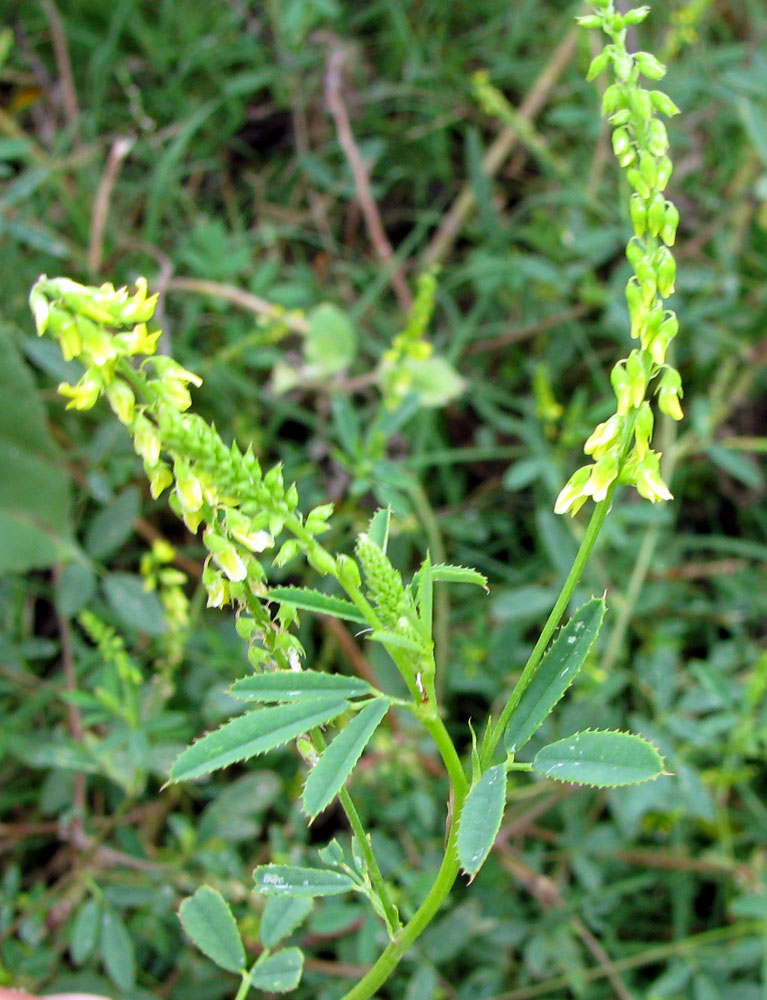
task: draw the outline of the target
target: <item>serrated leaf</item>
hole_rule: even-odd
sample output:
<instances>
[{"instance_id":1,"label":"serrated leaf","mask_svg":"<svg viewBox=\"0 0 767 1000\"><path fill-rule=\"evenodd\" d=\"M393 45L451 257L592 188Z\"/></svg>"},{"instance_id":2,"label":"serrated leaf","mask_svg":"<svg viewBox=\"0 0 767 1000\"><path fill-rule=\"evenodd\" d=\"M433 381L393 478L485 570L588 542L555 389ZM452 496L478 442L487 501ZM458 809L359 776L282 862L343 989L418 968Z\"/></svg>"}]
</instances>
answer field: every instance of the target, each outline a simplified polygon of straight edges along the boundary
<instances>
[{"instance_id":1,"label":"serrated leaf","mask_svg":"<svg viewBox=\"0 0 767 1000\"><path fill-rule=\"evenodd\" d=\"M272 949L295 930L311 912L313 905L311 898L305 897L288 897L270 896L267 900L262 915L259 928L259 938L264 947Z\"/></svg>"},{"instance_id":2,"label":"serrated leaf","mask_svg":"<svg viewBox=\"0 0 767 1000\"><path fill-rule=\"evenodd\" d=\"M389 704L387 699L379 698L362 709L335 738L323 753L310 773L304 786L303 799L304 809L312 819L326 808L344 784L388 710Z\"/></svg>"},{"instance_id":3,"label":"serrated leaf","mask_svg":"<svg viewBox=\"0 0 767 1000\"><path fill-rule=\"evenodd\" d=\"M82 965L93 952L98 938L102 913L101 905L98 899L89 899L79 910L74 922L69 949L70 955L74 964L78 966Z\"/></svg>"},{"instance_id":4,"label":"serrated leaf","mask_svg":"<svg viewBox=\"0 0 767 1000\"><path fill-rule=\"evenodd\" d=\"M271 864L257 867L254 873L255 887L256 891L268 896L295 897L309 897L333 895L344 893L355 888L353 881L348 875L330 870L298 867Z\"/></svg>"},{"instance_id":5,"label":"serrated leaf","mask_svg":"<svg viewBox=\"0 0 767 1000\"><path fill-rule=\"evenodd\" d=\"M463 870L473 878L481 867L492 847L500 827L506 800L506 772L503 763L488 769L469 793L460 815L457 843L458 858Z\"/></svg>"},{"instance_id":6,"label":"serrated leaf","mask_svg":"<svg viewBox=\"0 0 767 1000\"><path fill-rule=\"evenodd\" d=\"M368 536L385 554L387 549L389 530L391 515L391 506L387 506L378 510L373 516L370 521L367 532Z\"/></svg>"},{"instance_id":7,"label":"serrated leaf","mask_svg":"<svg viewBox=\"0 0 767 1000\"><path fill-rule=\"evenodd\" d=\"M291 947L263 957L255 965L251 974L251 986L271 993L275 992L280 993L295 989L299 984L303 969L304 955L298 947Z\"/></svg>"},{"instance_id":8,"label":"serrated leaf","mask_svg":"<svg viewBox=\"0 0 767 1000\"><path fill-rule=\"evenodd\" d=\"M526 744L573 682L601 628L606 608L604 598L591 600L581 607L560 633L545 655L537 671L523 693L511 716L504 739L506 749L513 754Z\"/></svg>"},{"instance_id":9,"label":"serrated leaf","mask_svg":"<svg viewBox=\"0 0 767 1000\"><path fill-rule=\"evenodd\" d=\"M171 768L170 781L177 782L197 777L239 761L244 761L275 748L319 725L327 723L350 707L348 702L333 695L321 698L261 709L236 718L196 741L181 754Z\"/></svg>"},{"instance_id":10,"label":"serrated leaf","mask_svg":"<svg viewBox=\"0 0 767 1000\"><path fill-rule=\"evenodd\" d=\"M121 991L128 992L133 988L135 981L135 956L132 942L123 920L115 910L109 908L104 911L102 917L100 944L101 957L107 972L115 984Z\"/></svg>"},{"instance_id":11,"label":"serrated leaf","mask_svg":"<svg viewBox=\"0 0 767 1000\"><path fill-rule=\"evenodd\" d=\"M461 566L444 564L435 564L431 569L431 577L436 582L448 582L472 584L481 586L486 592L488 591L487 578L482 574L471 568Z\"/></svg>"},{"instance_id":12,"label":"serrated leaf","mask_svg":"<svg viewBox=\"0 0 767 1000\"><path fill-rule=\"evenodd\" d=\"M230 694L239 700L261 702L285 702L304 701L319 696L333 694L341 698L350 698L373 695L377 693L371 685L359 678L308 670L296 672L286 670L248 676L235 682L230 689Z\"/></svg>"},{"instance_id":13,"label":"serrated leaf","mask_svg":"<svg viewBox=\"0 0 767 1000\"><path fill-rule=\"evenodd\" d=\"M536 756L532 766L534 771L563 782L572 782L600 787L611 787L640 783L654 779L663 773L663 758L652 744L638 735L611 731L585 731L543 747Z\"/></svg>"},{"instance_id":14,"label":"serrated leaf","mask_svg":"<svg viewBox=\"0 0 767 1000\"><path fill-rule=\"evenodd\" d=\"M352 603L344 599L325 594L319 591L308 588L294 587L289 586L270 589L266 595L269 599L290 604L298 609L327 615L358 623L367 624L366 620Z\"/></svg>"},{"instance_id":15,"label":"serrated leaf","mask_svg":"<svg viewBox=\"0 0 767 1000\"><path fill-rule=\"evenodd\" d=\"M218 891L208 886L200 886L194 894L183 901L179 909L179 917L186 933L202 953L223 969L236 973L244 969L246 962L245 951L232 913L227 903Z\"/></svg>"}]
</instances>

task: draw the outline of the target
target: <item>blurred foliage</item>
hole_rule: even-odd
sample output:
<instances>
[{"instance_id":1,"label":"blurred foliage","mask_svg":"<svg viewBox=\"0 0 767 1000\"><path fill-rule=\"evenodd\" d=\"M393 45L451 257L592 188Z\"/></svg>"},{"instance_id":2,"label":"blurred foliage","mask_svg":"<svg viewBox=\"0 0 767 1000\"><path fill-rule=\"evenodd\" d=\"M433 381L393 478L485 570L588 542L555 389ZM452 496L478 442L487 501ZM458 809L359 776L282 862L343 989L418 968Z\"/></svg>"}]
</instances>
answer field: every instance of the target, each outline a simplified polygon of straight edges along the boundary
<instances>
[{"instance_id":1,"label":"blurred foliage","mask_svg":"<svg viewBox=\"0 0 767 1000\"><path fill-rule=\"evenodd\" d=\"M0 329L5 367L0 432L8 462L1 491L0 662L2 851L0 981L56 992L74 986L133 1000L231 997L236 979L209 966L184 937L175 910L204 878L233 905L254 956L263 901L250 892L252 868L263 861L301 863L312 845L349 837L334 809L307 830L295 803L303 766L290 751L190 786L161 790L170 763L190 738L237 710L225 687L243 669L245 650L226 615L202 611L201 548L149 494L125 433L107 413L67 414L52 388L69 373L52 346L34 338L25 297L39 272L123 283L143 273L161 290L166 345L205 380L196 405L217 427L300 481L307 506L332 499L348 532L327 542L343 549L380 503L395 507L395 561L412 569L424 551L487 572L493 591L438 605L438 642L451 721L459 732L509 686L554 599L582 529L552 514L553 499L578 460L578 444L609 411L608 369L626 342L626 191L612 165L592 86L583 81L590 41L580 35L514 150L489 178L482 159L509 126L478 106L473 75L483 69L516 115L579 11L570 3L301 0L255 3L80 2L13 5L6 13L13 40L0 74ZM576 603L606 589L611 610L590 670L529 749L593 722L642 732L666 754L671 775L653 784L603 793L538 782L516 790L497 846L468 896L461 887L385 993L406 1000L503 1000L624 997L756 1000L767 991L767 505L765 499L767 172L767 17L761 2L669 2L641 26L641 46L671 60L665 87L683 111L669 126L676 167L669 189L680 208L677 365L684 376L686 422L660 430L676 502L654 509L619 496ZM328 54L343 49L343 98L384 226L411 289L431 261L429 246L464 186L476 203L442 260L428 340L461 375L463 393L437 408L407 396L398 411L383 413L371 381L405 322L385 264L374 253L324 91ZM445 786L403 718L380 732L353 786L386 872L408 900L422 895L441 856ZM292 937L309 956L298 998L335 999L381 949L381 929L360 902L321 900ZM300 636L317 668L341 659L390 679L384 656L307 617ZM326 357L320 331L307 348L307 319L315 311L345 332L344 363ZM162 577L167 542L190 583L180 604L177 577ZM18 525L43 532L53 548L35 562ZM290 387L276 382L280 364L298 373ZM74 86L62 70L62 42L68 46Z\"/></svg>"}]
</instances>

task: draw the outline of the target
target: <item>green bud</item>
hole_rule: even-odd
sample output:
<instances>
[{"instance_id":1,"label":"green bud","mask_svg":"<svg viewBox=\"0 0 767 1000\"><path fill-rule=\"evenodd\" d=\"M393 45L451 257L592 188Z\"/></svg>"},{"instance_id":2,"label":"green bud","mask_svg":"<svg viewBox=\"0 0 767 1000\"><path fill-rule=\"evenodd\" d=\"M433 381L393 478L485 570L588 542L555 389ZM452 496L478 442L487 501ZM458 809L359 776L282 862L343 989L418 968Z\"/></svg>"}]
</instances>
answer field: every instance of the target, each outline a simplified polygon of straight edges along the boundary
<instances>
[{"instance_id":1,"label":"green bud","mask_svg":"<svg viewBox=\"0 0 767 1000\"><path fill-rule=\"evenodd\" d=\"M653 106L648 92L640 88L634 88L630 93L630 102L632 110L639 120L643 123L649 122L652 117L653 111Z\"/></svg>"},{"instance_id":2,"label":"green bud","mask_svg":"<svg viewBox=\"0 0 767 1000\"><path fill-rule=\"evenodd\" d=\"M669 147L669 141L666 127L663 122L656 118L650 124L647 145L650 151L657 156L661 157L665 155Z\"/></svg>"},{"instance_id":3,"label":"green bud","mask_svg":"<svg viewBox=\"0 0 767 1000\"><path fill-rule=\"evenodd\" d=\"M631 114L630 110L626 108L622 108L610 115L608 121L615 127L625 125L631 120Z\"/></svg>"},{"instance_id":4,"label":"green bud","mask_svg":"<svg viewBox=\"0 0 767 1000\"><path fill-rule=\"evenodd\" d=\"M570 510L573 515L578 511L588 497L583 491L590 478L592 466L585 466L578 469L570 478L568 482L558 495L554 509L556 514L563 514Z\"/></svg>"},{"instance_id":5,"label":"green bud","mask_svg":"<svg viewBox=\"0 0 767 1000\"><path fill-rule=\"evenodd\" d=\"M133 419L132 429L135 450L150 467L156 465L160 457L161 443L160 437L154 425L143 414L137 413Z\"/></svg>"},{"instance_id":6,"label":"green bud","mask_svg":"<svg viewBox=\"0 0 767 1000\"><path fill-rule=\"evenodd\" d=\"M626 25L636 25L643 22L649 13L651 8L648 6L641 6L627 11L624 15L624 21Z\"/></svg>"},{"instance_id":7,"label":"green bud","mask_svg":"<svg viewBox=\"0 0 767 1000\"><path fill-rule=\"evenodd\" d=\"M658 394L658 401L659 409L675 420L682 420L684 415L679 400L683 394L681 384L681 378L677 370L669 366L665 371L660 383Z\"/></svg>"},{"instance_id":8,"label":"green bud","mask_svg":"<svg viewBox=\"0 0 767 1000\"><path fill-rule=\"evenodd\" d=\"M601 113L605 118L623 106L624 98L624 90L617 84L613 84L607 87L602 97L601 106Z\"/></svg>"},{"instance_id":9,"label":"green bud","mask_svg":"<svg viewBox=\"0 0 767 1000\"><path fill-rule=\"evenodd\" d=\"M665 298L672 294L675 289L676 265L675 259L669 250L664 246L660 246L656 252L654 258L658 290L660 295Z\"/></svg>"},{"instance_id":10,"label":"green bud","mask_svg":"<svg viewBox=\"0 0 767 1000\"><path fill-rule=\"evenodd\" d=\"M626 172L627 179L632 188L645 199L649 199L652 193L652 189L645 179L640 171L634 167L630 167Z\"/></svg>"},{"instance_id":11,"label":"green bud","mask_svg":"<svg viewBox=\"0 0 767 1000\"><path fill-rule=\"evenodd\" d=\"M310 564L316 571L322 575L327 575L336 576L336 562L332 555L318 545L314 545L307 553L307 559Z\"/></svg>"},{"instance_id":12,"label":"green bud","mask_svg":"<svg viewBox=\"0 0 767 1000\"><path fill-rule=\"evenodd\" d=\"M273 564L278 567L284 566L297 555L300 550L300 542L296 539L288 539L282 545L276 556L274 557Z\"/></svg>"},{"instance_id":13,"label":"green bud","mask_svg":"<svg viewBox=\"0 0 767 1000\"><path fill-rule=\"evenodd\" d=\"M639 458L643 458L646 453L653 433L654 419L652 411L649 404L646 400L642 402L637 411L634 427L635 441L635 450Z\"/></svg>"},{"instance_id":14,"label":"green bud","mask_svg":"<svg viewBox=\"0 0 767 1000\"><path fill-rule=\"evenodd\" d=\"M612 369L610 378L617 402L617 414L622 416L628 413L631 408L632 402L632 393L631 386L627 377L625 362L620 360Z\"/></svg>"},{"instance_id":15,"label":"green bud","mask_svg":"<svg viewBox=\"0 0 767 1000\"><path fill-rule=\"evenodd\" d=\"M664 190L667 185L673 170L673 164L668 156L664 156L658 161L656 171L656 185L659 190Z\"/></svg>"},{"instance_id":16,"label":"green bud","mask_svg":"<svg viewBox=\"0 0 767 1000\"><path fill-rule=\"evenodd\" d=\"M666 202L661 192L656 192L650 202L647 212L647 225L650 232L653 236L657 236L660 232L664 224L666 212Z\"/></svg>"},{"instance_id":17,"label":"green bud","mask_svg":"<svg viewBox=\"0 0 767 1000\"><path fill-rule=\"evenodd\" d=\"M630 202L630 214L636 238L641 238L645 233L647 226L647 208L645 200L636 192L631 195Z\"/></svg>"},{"instance_id":18,"label":"green bud","mask_svg":"<svg viewBox=\"0 0 767 1000\"><path fill-rule=\"evenodd\" d=\"M209 528L204 533L203 540L206 547L211 553L215 562L227 577L230 582L238 582L246 579L248 572L247 564L241 557L233 543Z\"/></svg>"},{"instance_id":19,"label":"green bud","mask_svg":"<svg viewBox=\"0 0 767 1000\"><path fill-rule=\"evenodd\" d=\"M659 302L656 302L646 314L644 325L641 334L641 345L643 350L647 350L652 341L655 337L662 322L664 315L663 309Z\"/></svg>"},{"instance_id":20,"label":"green bud","mask_svg":"<svg viewBox=\"0 0 767 1000\"><path fill-rule=\"evenodd\" d=\"M645 258L645 245L633 236L627 243L626 252L626 258L635 270Z\"/></svg>"},{"instance_id":21,"label":"green bud","mask_svg":"<svg viewBox=\"0 0 767 1000\"><path fill-rule=\"evenodd\" d=\"M197 513L203 505L203 494L202 485L198 477L192 473L188 466L178 459L174 464L174 468L176 483L175 491L178 498L181 509L184 513Z\"/></svg>"},{"instance_id":22,"label":"green bud","mask_svg":"<svg viewBox=\"0 0 767 1000\"><path fill-rule=\"evenodd\" d=\"M668 116L673 116L681 112L678 106L663 92L659 90L650 91L650 97L654 106L659 112Z\"/></svg>"},{"instance_id":23,"label":"green bud","mask_svg":"<svg viewBox=\"0 0 767 1000\"><path fill-rule=\"evenodd\" d=\"M595 502L600 502L605 499L610 486L616 478L619 471L620 451L617 447L606 453L592 468L590 478L585 490L591 495Z\"/></svg>"},{"instance_id":24,"label":"green bud","mask_svg":"<svg viewBox=\"0 0 767 1000\"><path fill-rule=\"evenodd\" d=\"M638 491L642 496L654 503L660 500L672 500L673 496L662 478L660 473L659 462L660 454L649 450L636 468L636 479L635 484Z\"/></svg>"},{"instance_id":25,"label":"green bud","mask_svg":"<svg viewBox=\"0 0 767 1000\"><path fill-rule=\"evenodd\" d=\"M593 58L588 69L586 77L587 81L591 81L599 77L607 67L610 60L611 54L607 46L603 51Z\"/></svg>"},{"instance_id":26,"label":"green bud","mask_svg":"<svg viewBox=\"0 0 767 1000\"><path fill-rule=\"evenodd\" d=\"M106 394L111 407L122 423L126 425L130 424L133 418L135 406L135 397L133 392L127 384L120 379L115 379L107 386Z\"/></svg>"},{"instance_id":27,"label":"green bud","mask_svg":"<svg viewBox=\"0 0 767 1000\"><path fill-rule=\"evenodd\" d=\"M665 212L663 224L661 230L661 237L664 243L669 247L673 246L675 242L677 229L679 221L679 212L675 205L669 201L665 201Z\"/></svg>"},{"instance_id":28,"label":"green bud","mask_svg":"<svg viewBox=\"0 0 767 1000\"><path fill-rule=\"evenodd\" d=\"M626 360L626 379L631 396L631 403L634 408L639 407L644 399L647 386L647 374L642 353L636 350L632 350Z\"/></svg>"},{"instance_id":29,"label":"green bud","mask_svg":"<svg viewBox=\"0 0 767 1000\"><path fill-rule=\"evenodd\" d=\"M145 461L144 465L145 471L150 483L150 491L153 499L157 499L165 489L173 483L173 475L169 467L164 462L159 462L154 465L150 465Z\"/></svg>"},{"instance_id":30,"label":"green bud","mask_svg":"<svg viewBox=\"0 0 767 1000\"><path fill-rule=\"evenodd\" d=\"M652 264L648 261L643 259L636 268L636 274L640 287L643 301L647 305L651 304L655 296L657 289L657 276L656 271Z\"/></svg>"},{"instance_id":31,"label":"green bud","mask_svg":"<svg viewBox=\"0 0 767 1000\"><path fill-rule=\"evenodd\" d=\"M649 188L652 189L656 186L657 172L657 162L656 157L646 150L643 150L640 155L640 162L639 169L642 176Z\"/></svg>"},{"instance_id":32,"label":"green bud","mask_svg":"<svg viewBox=\"0 0 767 1000\"><path fill-rule=\"evenodd\" d=\"M37 335L41 336L47 331L51 307L42 289L45 280L45 276L41 276L31 290L29 298L29 304L34 317Z\"/></svg>"},{"instance_id":33,"label":"green bud","mask_svg":"<svg viewBox=\"0 0 767 1000\"><path fill-rule=\"evenodd\" d=\"M92 408L99 398L102 387L100 382L93 374L87 373L74 385L64 382L58 385L57 390L60 394L69 397L71 401L67 404L66 409L88 410Z\"/></svg>"},{"instance_id":34,"label":"green bud","mask_svg":"<svg viewBox=\"0 0 767 1000\"><path fill-rule=\"evenodd\" d=\"M208 563L203 570L202 581L208 595L207 603L207 607L219 608L225 606L231 599L229 584L221 572L216 570Z\"/></svg>"},{"instance_id":35,"label":"green bud","mask_svg":"<svg viewBox=\"0 0 767 1000\"><path fill-rule=\"evenodd\" d=\"M618 51L615 55L613 61L616 78L622 82L628 81L631 75L634 63L632 58L626 51Z\"/></svg>"},{"instance_id":36,"label":"green bud","mask_svg":"<svg viewBox=\"0 0 767 1000\"><path fill-rule=\"evenodd\" d=\"M602 19L597 15L585 15L583 16L576 17L576 22L582 27L593 30L601 28L602 24Z\"/></svg>"},{"instance_id":37,"label":"green bud","mask_svg":"<svg viewBox=\"0 0 767 1000\"><path fill-rule=\"evenodd\" d=\"M239 636L246 641L250 641L253 637L259 631L259 627L257 623L253 618L246 615L238 615L235 620L235 628ZM207 567L209 570L211 567Z\"/></svg>"},{"instance_id":38,"label":"green bud","mask_svg":"<svg viewBox=\"0 0 767 1000\"><path fill-rule=\"evenodd\" d=\"M670 310L666 312L666 317L660 325L655 335L649 345L650 352L653 359L656 364L661 365L665 364L665 357L668 346L678 331L678 321L676 315Z\"/></svg>"},{"instance_id":39,"label":"green bud","mask_svg":"<svg viewBox=\"0 0 767 1000\"><path fill-rule=\"evenodd\" d=\"M615 413L605 422L598 424L584 445L584 453L598 459L602 457L619 439L625 418Z\"/></svg>"},{"instance_id":40,"label":"green bud","mask_svg":"<svg viewBox=\"0 0 767 1000\"><path fill-rule=\"evenodd\" d=\"M298 490L296 484L292 483L285 492L284 501L290 511L294 511L298 504Z\"/></svg>"},{"instance_id":41,"label":"green bud","mask_svg":"<svg viewBox=\"0 0 767 1000\"><path fill-rule=\"evenodd\" d=\"M635 339L640 336L646 314L646 307L643 300L641 290L635 276L632 276L627 283L625 292L628 306L631 325L631 336Z\"/></svg>"},{"instance_id":42,"label":"green bud","mask_svg":"<svg viewBox=\"0 0 767 1000\"><path fill-rule=\"evenodd\" d=\"M651 53L639 51L633 54L633 58L640 71L646 78L656 80L662 79L666 72L665 66Z\"/></svg>"},{"instance_id":43,"label":"green bud","mask_svg":"<svg viewBox=\"0 0 767 1000\"><path fill-rule=\"evenodd\" d=\"M615 155L622 167L626 166L634 160L635 154L628 131L623 127L619 127L614 130L612 134L612 147Z\"/></svg>"},{"instance_id":44,"label":"green bud","mask_svg":"<svg viewBox=\"0 0 767 1000\"><path fill-rule=\"evenodd\" d=\"M341 554L336 558L337 577L342 586L350 586L352 589L361 587L361 577L359 568L357 562L351 557L345 554Z\"/></svg>"},{"instance_id":45,"label":"green bud","mask_svg":"<svg viewBox=\"0 0 767 1000\"><path fill-rule=\"evenodd\" d=\"M282 466L279 463L270 469L265 475L263 481L264 486L272 498L276 500L281 499L284 494L283 475Z\"/></svg>"},{"instance_id":46,"label":"green bud","mask_svg":"<svg viewBox=\"0 0 767 1000\"><path fill-rule=\"evenodd\" d=\"M327 520L332 516L334 509L334 503L329 503L317 507L311 510L307 516L305 524L306 530L315 535L322 533L328 529Z\"/></svg>"}]
</instances>

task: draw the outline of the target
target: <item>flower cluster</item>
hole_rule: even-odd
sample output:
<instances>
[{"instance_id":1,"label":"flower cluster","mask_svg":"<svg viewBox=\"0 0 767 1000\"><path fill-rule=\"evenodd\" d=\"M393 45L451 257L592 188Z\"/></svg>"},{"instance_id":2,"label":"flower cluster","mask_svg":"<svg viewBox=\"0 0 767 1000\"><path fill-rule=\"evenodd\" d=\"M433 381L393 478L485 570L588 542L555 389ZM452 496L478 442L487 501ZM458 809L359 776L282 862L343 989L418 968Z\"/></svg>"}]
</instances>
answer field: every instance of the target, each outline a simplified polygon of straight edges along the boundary
<instances>
[{"instance_id":1,"label":"flower cluster","mask_svg":"<svg viewBox=\"0 0 767 1000\"><path fill-rule=\"evenodd\" d=\"M640 345L612 368L611 381L617 402L616 413L596 428L583 448L594 462L577 470L556 499L555 512L575 514L589 497L602 502L615 482L633 485L641 495L653 502L673 497L660 475L660 454L650 449L654 419L648 396L655 392L659 410L676 420L682 419L680 374L666 361L667 350L679 327L674 311L664 308L664 299L674 292L676 265L670 248L674 245L680 213L664 194L672 171L666 127L657 115L675 115L679 109L663 91L645 89L639 84L640 75L650 80L661 80L666 68L648 52L629 53L626 48L626 28L643 21L650 7L640 7L619 15L614 9L613 0L591 0L595 13L578 19L585 28L602 29L612 41L593 59L587 76L591 81L611 66L615 80L604 92L601 111L612 127L612 148L631 188L630 211L634 232L625 252L634 272L625 287L633 337Z\"/></svg>"},{"instance_id":2,"label":"flower cluster","mask_svg":"<svg viewBox=\"0 0 767 1000\"><path fill-rule=\"evenodd\" d=\"M274 621L261 599L266 593L266 574L258 555L276 547L276 540L286 527L291 534L274 555L273 564L282 565L302 551L317 572L339 576L339 563L314 538L326 530L333 505L326 504L312 510L304 521L297 509L298 495L295 485L285 486L279 464L264 474L255 455L234 443L227 447L215 429L197 415L187 411L191 404L189 385L200 386L202 380L169 357L154 354L161 331L148 331L158 296L148 296L145 278L138 279L135 293L106 284L94 289L67 279L40 277L29 297L39 336L46 332L57 339L66 360L79 359L85 370L77 384L61 383L58 391L69 398L68 408L88 410L104 395L120 421L125 425L143 462L153 498L171 488L170 504L193 534L203 527L202 539L208 553L202 577L211 607L233 604L238 608L238 632L250 642L250 661L257 666L267 661L294 668L303 652L298 639L286 630L296 617L291 607L281 607Z\"/></svg>"}]
</instances>

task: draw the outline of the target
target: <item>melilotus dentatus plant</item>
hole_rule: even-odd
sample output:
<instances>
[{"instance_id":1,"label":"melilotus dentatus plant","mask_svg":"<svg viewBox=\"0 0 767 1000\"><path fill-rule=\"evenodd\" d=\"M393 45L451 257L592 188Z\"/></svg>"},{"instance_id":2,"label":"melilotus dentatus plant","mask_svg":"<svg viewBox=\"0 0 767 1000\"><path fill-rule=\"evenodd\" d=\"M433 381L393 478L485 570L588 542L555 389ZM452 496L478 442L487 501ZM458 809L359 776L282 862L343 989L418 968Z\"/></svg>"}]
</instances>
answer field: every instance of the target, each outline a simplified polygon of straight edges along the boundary
<instances>
[{"instance_id":1,"label":"melilotus dentatus plant","mask_svg":"<svg viewBox=\"0 0 767 1000\"><path fill-rule=\"evenodd\" d=\"M530 763L516 758L576 678L597 636L605 613L604 597L593 598L580 608L554 638L619 484L632 486L653 503L672 499L652 446L654 406L675 420L682 418L680 377L666 357L679 323L663 301L674 291L675 263L672 253L679 215L664 193L672 170L663 116L678 112L669 96L640 82L660 80L665 69L651 53L626 51L626 29L645 20L648 7L617 13L611 0L599 0L579 23L605 32L609 40L588 69L589 80L607 71L613 76L602 97L602 111L612 131L612 147L628 184L632 234L625 252L633 270L626 287L631 336L638 344L611 371L616 413L594 430L583 448L593 461L574 472L556 500L556 512L575 514L590 498L595 505L576 558L535 647L521 671L510 662L509 676L519 676L501 710L473 732L470 760L462 761L447 730L438 698L432 623L434 586L444 584L487 586L484 576L472 569L432 562L429 553L408 582L386 555L391 514L380 509L347 552L332 552L319 541L334 514L330 502L304 511L296 484L285 484L280 464L264 471L252 449L226 443L212 426L191 411L190 386L200 386L200 377L156 351L160 330L150 329L157 298L139 277L135 290L85 287L66 278L40 278L29 297L39 333L56 337L66 360L78 359L85 371L77 383L58 386L72 409L90 410L103 395L130 434L156 499L167 490L171 507L208 550L202 577L210 608L233 608L236 629L247 643L251 672L234 683L230 693L245 704L243 713L197 740L176 759L169 781L182 783L296 740L307 770L301 805L311 820L337 798L352 830L348 848L333 839L310 868L267 863L255 870L255 890L267 898L260 917L260 955L250 963L229 907L218 891L204 885L181 904L180 916L187 933L210 959L241 977L237 1000L254 988L287 992L300 981L303 959L300 948L279 946L308 914L312 897L349 893L365 895L387 929L389 942L370 971L345 994L345 1000L372 998L439 909L461 871L473 879L490 852L501 823L510 773L525 771L563 781L606 787L647 781L663 773L663 761L654 746L637 735L589 729L541 748ZM411 713L433 738L451 783L444 856L426 897L402 907L411 915L403 923L397 903L403 891L386 883L346 782L387 712ZM409 696L397 697L356 676L312 670L304 665L304 649L291 628L303 612L336 616L383 646L403 678ZM269 586L270 569L305 560L323 582L321 587ZM389 352L392 367L404 351Z\"/></svg>"}]
</instances>

